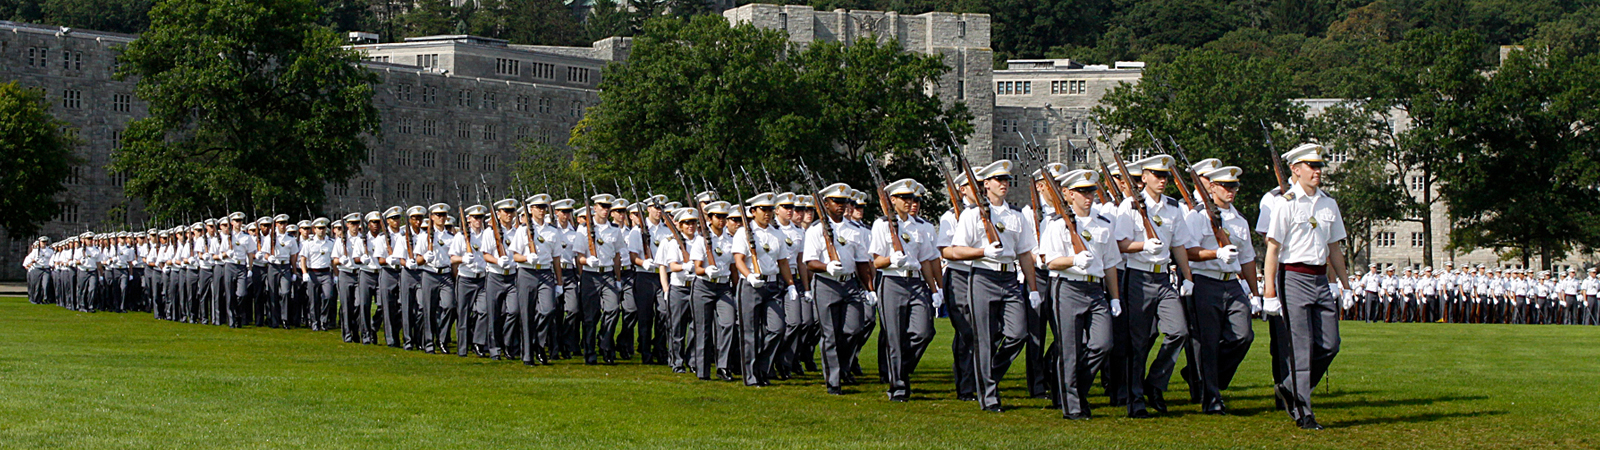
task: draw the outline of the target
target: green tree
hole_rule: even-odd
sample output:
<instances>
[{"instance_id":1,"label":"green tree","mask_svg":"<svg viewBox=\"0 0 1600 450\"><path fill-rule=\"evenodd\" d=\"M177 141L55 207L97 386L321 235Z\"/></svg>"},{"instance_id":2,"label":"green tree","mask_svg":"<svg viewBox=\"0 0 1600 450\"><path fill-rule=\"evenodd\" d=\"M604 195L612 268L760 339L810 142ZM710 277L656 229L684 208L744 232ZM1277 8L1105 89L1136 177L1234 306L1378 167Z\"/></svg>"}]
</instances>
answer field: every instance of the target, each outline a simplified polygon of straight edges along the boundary
<instances>
[{"instance_id":1,"label":"green tree","mask_svg":"<svg viewBox=\"0 0 1600 450\"><path fill-rule=\"evenodd\" d=\"M448 0L419 0L414 7L398 18L402 36L409 37L455 34L458 23L465 20L458 16L458 10L452 6Z\"/></svg>"},{"instance_id":2,"label":"green tree","mask_svg":"<svg viewBox=\"0 0 1600 450\"><path fill-rule=\"evenodd\" d=\"M613 0L595 0L591 7L588 16L583 22L583 34L585 41L592 42L614 36L629 36L633 35L631 24L633 20L632 14L628 12L626 6Z\"/></svg>"},{"instance_id":3,"label":"green tree","mask_svg":"<svg viewBox=\"0 0 1600 450\"><path fill-rule=\"evenodd\" d=\"M68 123L57 119L47 111L45 94L40 90L22 88L14 81L0 85L0 157L5 163L0 171L0 229L13 239L24 239L38 230L38 225L59 213L64 201L56 196L65 191L63 183L70 174L71 167L82 162L73 152L79 141L67 131Z\"/></svg>"},{"instance_id":4,"label":"green tree","mask_svg":"<svg viewBox=\"0 0 1600 450\"><path fill-rule=\"evenodd\" d=\"M520 44L555 45L586 45L590 43L577 40L581 32L581 25L568 7L559 0L506 0L503 4L502 20L504 21L504 31L496 37Z\"/></svg>"},{"instance_id":5,"label":"green tree","mask_svg":"<svg viewBox=\"0 0 1600 450\"><path fill-rule=\"evenodd\" d=\"M319 10L310 0L252 0L244 2L219 3L191 0L169 0L152 10L152 28L123 51L119 76L138 76L136 94L149 103L149 117L131 123L125 133L123 149L114 155L113 168L128 174L127 193L145 199L146 208L159 219L171 219L185 212L251 205L263 210L275 205L280 212L319 208L324 198L324 185L343 182L356 172L368 149L365 139L378 132L378 116L371 100L377 77L359 66L359 54L339 47L340 37L315 23Z\"/></svg>"},{"instance_id":6,"label":"green tree","mask_svg":"<svg viewBox=\"0 0 1600 450\"><path fill-rule=\"evenodd\" d=\"M1348 101L1328 108L1311 118L1308 124L1308 134L1319 137L1320 142L1345 160L1327 172L1326 188L1334 194L1343 213L1350 243L1345 246L1348 259L1357 262L1365 261L1370 255L1364 254L1371 240L1374 226L1388 221L1408 220L1422 222L1431 217L1428 204L1420 202L1409 192L1395 169L1403 164L1400 150L1403 140L1396 131L1389 111L1373 109L1372 103L1364 101ZM1425 249L1425 259L1431 261L1431 239Z\"/></svg>"}]
</instances>

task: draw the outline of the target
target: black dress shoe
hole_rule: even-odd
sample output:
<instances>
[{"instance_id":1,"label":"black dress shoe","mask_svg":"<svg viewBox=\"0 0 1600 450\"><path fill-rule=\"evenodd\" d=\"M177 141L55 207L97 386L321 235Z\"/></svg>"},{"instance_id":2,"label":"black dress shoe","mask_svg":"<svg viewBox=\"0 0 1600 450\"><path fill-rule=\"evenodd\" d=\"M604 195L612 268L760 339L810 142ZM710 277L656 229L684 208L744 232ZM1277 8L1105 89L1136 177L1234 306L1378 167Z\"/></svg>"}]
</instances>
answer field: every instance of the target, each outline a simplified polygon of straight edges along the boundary
<instances>
[{"instance_id":1,"label":"black dress shoe","mask_svg":"<svg viewBox=\"0 0 1600 450\"><path fill-rule=\"evenodd\" d=\"M718 369L716 372L717 377L719 377L723 381L733 381L736 379L732 374L730 370L726 369Z\"/></svg>"},{"instance_id":2,"label":"black dress shoe","mask_svg":"<svg viewBox=\"0 0 1600 450\"><path fill-rule=\"evenodd\" d=\"M674 368L672 369L673 373L679 373L677 374L687 373L687 370L684 368L678 367L680 368Z\"/></svg>"},{"instance_id":3,"label":"black dress shoe","mask_svg":"<svg viewBox=\"0 0 1600 450\"><path fill-rule=\"evenodd\" d=\"M977 396L974 394L964 394L962 395L958 395L957 399L960 401L977 401Z\"/></svg>"},{"instance_id":4,"label":"black dress shoe","mask_svg":"<svg viewBox=\"0 0 1600 450\"><path fill-rule=\"evenodd\" d=\"M1129 413L1128 417L1136 419L1144 419L1153 417L1144 409L1138 409Z\"/></svg>"},{"instance_id":5,"label":"black dress shoe","mask_svg":"<svg viewBox=\"0 0 1600 450\"><path fill-rule=\"evenodd\" d=\"M1309 430L1324 430L1324 427L1322 426L1315 420L1314 416L1305 416L1297 421L1297 425L1302 429Z\"/></svg>"},{"instance_id":6,"label":"black dress shoe","mask_svg":"<svg viewBox=\"0 0 1600 450\"><path fill-rule=\"evenodd\" d=\"M585 360L585 365L598 365L598 361L597 358L593 357L586 357Z\"/></svg>"},{"instance_id":7,"label":"black dress shoe","mask_svg":"<svg viewBox=\"0 0 1600 450\"><path fill-rule=\"evenodd\" d=\"M827 392L830 395L845 395L841 387L828 387Z\"/></svg>"},{"instance_id":8,"label":"black dress shoe","mask_svg":"<svg viewBox=\"0 0 1600 450\"><path fill-rule=\"evenodd\" d=\"M1089 420L1092 416L1087 413L1073 413L1064 415L1064 418L1068 420Z\"/></svg>"},{"instance_id":9,"label":"black dress shoe","mask_svg":"<svg viewBox=\"0 0 1600 450\"><path fill-rule=\"evenodd\" d=\"M1167 413L1167 405L1164 400L1162 392L1158 390L1153 390L1146 394L1147 405L1152 409L1163 414Z\"/></svg>"},{"instance_id":10,"label":"black dress shoe","mask_svg":"<svg viewBox=\"0 0 1600 450\"><path fill-rule=\"evenodd\" d=\"M1001 406L997 405L996 406L984 407L983 411L994 413L1001 413L1005 410Z\"/></svg>"},{"instance_id":11,"label":"black dress shoe","mask_svg":"<svg viewBox=\"0 0 1600 450\"><path fill-rule=\"evenodd\" d=\"M891 395L889 399L893 402L897 402L902 403L908 402L908 397L901 395Z\"/></svg>"},{"instance_id":12,"label":"black dress shoe","mask_svg":"<svg viewBox=\"0 0 1600 450\"><path fill-rule=\"evenodd\" d=\"M1215 409L1211 410L1204 411L1204 414L1209 415L1213 415L1224 416L1231 415L1224 409Z\"/></svg>"}]
</instances>

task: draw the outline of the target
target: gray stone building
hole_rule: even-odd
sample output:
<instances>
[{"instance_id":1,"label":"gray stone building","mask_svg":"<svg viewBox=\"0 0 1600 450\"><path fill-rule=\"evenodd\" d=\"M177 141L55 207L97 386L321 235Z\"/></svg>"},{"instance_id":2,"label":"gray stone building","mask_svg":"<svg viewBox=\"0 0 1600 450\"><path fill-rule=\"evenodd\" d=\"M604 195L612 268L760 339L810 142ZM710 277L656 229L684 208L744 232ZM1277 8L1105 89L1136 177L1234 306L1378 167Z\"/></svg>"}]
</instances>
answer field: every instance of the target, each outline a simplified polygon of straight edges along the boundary
<instances>
[{"instance_id":1,"label":"gray stone building","mask_svg":"<svg viewBox=\"0 0 1600 450\"><path fill-rule=\"evenodd\" d=\"M570 129L598 99L597 89L603 65L627 58L631 40L612 37L588 47L525 46L471 36L431 36L387 44L350 45L365 56L363 66L381 77L373 99L383 124L381 135L370 137L370 151L361 172L344 185L328 187L328 209L337 210L442 200L454 203L458 183L469 202L481 176L494 186L505 186L518 156L517 142L526 139L564 150ZM124 178L105 170L128 123L146 115L147 106L132 94L136 80L114 80L117 53L137 36L0 21L0 80L44 90L53 115L69 123L84 143L77 152L86 163L74 168L62 199L69 201L62 214L42 226L42 232L56 238L89 230L105 230L145 221L141 205L123 193ZM0 236L0 279L22 278L21 260L32 236Z\"/></svg>"},{"instance_id":2,"label":"gray stone building","mask_svg":"<svg viewBox=\"0 0 1600 450\"><path fill-rule=\"evenodd\" d=\"M1089 141L1098 135L1089 119L1091 111L1105 94L1122 83L1135 84L1142 78L1144 64L1140 62L1118 62L1113 65L1086 65L1066 59L1043 59L1039 60L1008 60L1006 69L994 70L993 85L995 97L992 144L996 157L1017 161L1029 172L1036 169L1038 160L1030 160L1024 149L1030 143L1043 148L1045 161L1065 163L1073 168L1091 168L1095 156L1090 154ZM1111 152L1103 155L1110 159Z\"/></svg>"}]
</instances>

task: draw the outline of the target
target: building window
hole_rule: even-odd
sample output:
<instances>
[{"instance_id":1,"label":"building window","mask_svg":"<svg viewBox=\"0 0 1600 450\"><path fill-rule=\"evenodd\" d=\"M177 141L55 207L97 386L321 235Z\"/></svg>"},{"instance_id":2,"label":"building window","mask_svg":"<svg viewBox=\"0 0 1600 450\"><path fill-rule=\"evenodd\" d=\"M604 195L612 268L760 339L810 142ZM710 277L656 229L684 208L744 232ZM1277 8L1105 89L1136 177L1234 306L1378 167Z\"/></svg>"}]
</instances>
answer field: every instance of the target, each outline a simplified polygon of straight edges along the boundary
<instances>
[{"instance_id":1,"label":"building window","mask_svg":"<svg viewBox=\"0 0 1600 450\"><path fill-rule=\"evenodd\" d=\"M409 102L413 100L413 86L409 85L396 85L396 98L397 100Z\"/></svg>"},{"instance_id":2,"label":"building window","mask_svg":"<svg viewBox=\"0 0 1600 450\"><path fill-rule=\"evenodd\" d=\"M957 80L956 91L956 97L958 100L965 99L965 80Z\"/></svg>"},{"instance_id":3,"label":"building window","mask_svg":"<svg viewBox=\"0 0 1600 450\"><path fill-rule=\"evenodd\" d=\"M397 158L397 165L401 167L410 167L413 163L413 159L410 151L406 150L396 150Z\"/></svg>"},{"instance_id":4,"label":"building window","mask_svg":"<svg viewBox=\"0 0 1600 450\"><path fill-rule=\"evenodd\" d=\"M437 121L432 119L425 119L422 121L421 134L425 136L432 136L437 134Z\"/></svg>"},{"instance_id":5,"label":"building window","mask_svg":"<svg viewBox=\"0 0 1600 450\"><path fill-rule=\"evenodd\" d=\"M457 132L458 138L465 139L471 139L471 127L469 123L463 121L457 123Z\"/></svg>"},{"instance_id":6,"label":"building window","mask_svg":"<svg viewBox=\"0 0 1600 450\"><path fill-rule=\"evenodd\" d=\"M396 185L396 194L401 201L410 201L412 197L412 182L398 182Z\"/></svg>"},{"instance_id":7,"label":"building window","mask_svg":"<svg viewBox=\"0 0 1600 450\"><path fill-rule=\"evenodd\" d=\"M582 83L589 83L591 70L587 68L575 67L568 67L567 80L569 82Z\"/></svg>"},{"instance_id":8,"label":"building window","mask_svg":"<svg viewBox=\"0 0 1600 450\"><path fill-rule=\"evenodd\" d=\"M1000 148L1000 158L1014 161L1019 159L1019 148L1014 146L1004 146Z\"/></svg>"},{"instance_id":9,"label":"building window","mask_svg":"<svg viewBox=\"0 0 1600 450\"><path fill-rule=\"evenodd\" d=\"M554 79L555 65L546 63L532 63L531 67L533 76L537 78L550 79Z\"/></svg>"},{"instance_id":10,"label":"building window","mask_svg":"<svg viewBox=\"0 0 1600 450\"><path fill-rule=\"evenodd\" d=\"M553 130L548 127L541 127L539 133L538 140L540 144L550 144L553 137Z\"/></svg>"},{"instance_id":11,"label":"building window","mask_svg":"<svg viewBox=\"0 0 1600 450\"><path fill-rule=\"evenodd\" d=\"M363 59L368 61L384 63L391 63L391 56L368 56Z\"/></svg>"},{"instance_id":12,"label":"building window","mask_svg":"<svg viewBox=\"0 0 1600 450\"><path fill-rule=\"evenodd\" d=\"M1411 247L1425 247L1425 237L1424 233L1418 232L1411 232Z\"/></svg>"},{"instance_id":13,"label":"building window","mask_svg":"<svg viewBox=\"0 0 1600 450\"><path fill-rule=\"evenodd\" d=\"M484 141L493 141L497 140L497 136L496 129L495 125L491 124L486 124L483 126L482 137Z\"/></svg>"},{"instance_id":14,"label":"building window","mask_svg":"<svg viewBox=\"0 0 1600 450\"><path fill-rule=\"evenodd\" d=\"M482 108L487 109L496 109L497 105L496 94L492 92L484 92L483 97Z\"/></svg>"},{"instance_id":15,"label":"building window","mask_svg":"<svg viewBox=\"0 0 1600 450\"><path fill-rule=\"evenodd\" d=\"M462 90L458 92L458 98L457 107L468 108L473 106L473 98L471 90Z\"/></svg>"},{"instance_id":16,"label":"building window","mask_svg":"<svg viewBox=\"0 0 1600 450\"><path fill-rule=\"evenodd\" d=\"M56 217L57 222L74 223L79 222L78 206L74 204L68 204L66 205L62 205L59 213Z\"/></svg>"},{"instance_id":17,"label":"building window","mask_svg":"<svg viewBox=\"0 0 1600 450\"><path fill-rule=\"evenodd\" d=\"M424 54L422 55L416 55L416 65L425 68L433 68L439 65L439 54Z\"/></svg>"},{"instance_id":18,"label":"building window","mask_svg":"<svg viewBox=\"0 0 1600 450\"><path fill-rule=\"evenodd\" d=\"M530 127L526 126L518 126L515 133L515 140L522 141L528 138L530 134Z\"/></svg>"},{"instance_id":19,"label":"building window","mask_svg":"<svg viewBox=\"0 0 1600 450\"><path fill-rule=\"evenodd\" d=\"M105 167L110 181L113 186L121 187L124 186L128 178L126 174L122 172L114 170L109 167Z\"/></svg>"},{"instance_id":20,"label":"building window","mask_svg":"<svg viewBox=\"0 0 1600 450\"><path fill-rule=\"evenodd\" d=\"M332 196L349 196L349 183L343 183L341 184L334 184L330 186L330 189Z\"/></svg>"},{"instance_id":21,"label":"building window","mask_svg":"<svg viewBox=\"0 0 1600 450\"><path fill-rule=\"evenodd\" d=\"M81 70L83 52L62 51L63 59L63 64L62 68L65 70Z\"/></svg>"},{"instance_id":22,"label":"building window","mask_svg":"<svg viewBox=\"0 0 1600 450\"><path fill-rule=\"evenodd\" d=\"M548 114L552 112L553 106L553 99L548 97L540 97L538 100L538 112L544 114Z\"/></svg>"},{"instance_id":23,"label":"building window","mask_svg":"<svg viewBox=\"0 0 1600 450\"><path fill-rule=\"evenodd\" d=\"M37 67L44 68L47 64L49 48L39 47L30 47L28 50L28 67Z\"/></svg>"},{"instance_id":24,"label":"building window","mask_svg":"<svg viewBox=\"0 0 1600 450\"><path fill-rule=\"evenodd\" d=\"M456 165L455 169L464 171L471 170L471 155L466 153L462 153L457 155L456 161Z\"/></svg>"},{"instance_id":25,"label":"building window","mask_svg":"<svg viewBox=\"0 0 1600 450\"><path fill-rule=\"evenodd\" d=\"M1031 81L997 81L996 95L1031 95Z\"/></svg>"},{"instance_id":26,"label":"building window","mask_svg":"<svg viewBox=\"0 0 1600 450\"><path fill-rule=\"evenodd\" d=\"M486 172L493 172L497 170L497 157L493 155L483 155L482 160L481 171Z\"/></svg>"},{"instance_id":27,"label":"building window","mask_svg":"<svg viewBox=\"0 0 1600 450\"><path fill-rule=\"evenodd\" d=\"M1019 120L1013 119L1002 119L998 121L999 123L999 127L998 131L1004 133L1013 133L1020 132Z\"/></svg>"},{"instance_id":28,"label":"building window","mask_svg":"<svg viewBox=\"0 0 1600 450\"><path fill-rule=\"evenodd\" d=\"M131 109L131 94L113 94L112 109L115 112L129 112Z\"/></svg>"},{"instance_id":29,"label":"building window","mask_svg":"<svg viewBox=\"0 0 1600 450\"><path fill-rule=\"evenodd\" d=\"M411 134L413 126L412 119L410 118L403 118L398 121L397 132L400 134Z\"/></svg>"},{"instance_id":30,"label":"building window","mask_svg":"<svg viewBox=\"0 0 1600 450\"><path fill-rule=\"evenodd\" d=\"M1074 119L1069 122L1071 129L1071 135L1088 135L1089 133L1088 121L1080 119Z\"/></svg>"},{"instance_id":31,"label":"building window","mask_svg":"<svg viewBox=\"0 0 1600 450\"><path fill-rule=\"evenodd\" d=\"M64 184L76 185L81 183L82 179L82 166L72 166L66 179Z\"/></svg>"},{"instance_id":32,"label":"building window","mask_svg":"<svg viewBox=\"0 0 1600 450\"><path fill-rule=\"evenodd\" d=\"M530 109L530 102L528 97L519 95L515 99L515 107L517 112L528 112Z\"/></svg>"},{"instance_id":33,"label":"building window","mask_svg":"<svg viewBox=\"0 0 1600 450\"><path fill-rule=\"evenodd\" d=\"M420 166L426 168L431 168L435 167L437 155L435 151L429 150L421 151L420 160Z\"/></svg>"},{"instance_id":34,"label":"building window","mask_svg":"<svg viewBox=\"0 0 1600 450\"><path fill-rule=\"evenodd\" d=\"M1329 148L1327 156L1329 162L1338 163L1342 163L1347 161L1347 157L1346 153L1333 148Z\"/></svg>"},{"instance_id":35,"label":"building window","mask_svg":"<svg viewBox=\"0 0 1600 450\"><path fill-rule=\"evenodd\" d=\"M578 100L574 100L571 104L571 109L569 113L569 117L581 117L583 108L582 102Z\"/></svg>"},{"instance_id":36,"label":"building window","mask_svg":"<svg viewBox=\"0 0 1600 450\"><path fill-rule=\"evenodd\" d=\"M82 109L82 93L80 90L70 89L64 89L62 96L62 107L68 109Z\"/></svg>"},{"instance_id":37,"label":"building window","mask_svg":"<svg viewBox=\"0 0 1600 450\"><path fill-rule=\"evenodd\" d=\"M1032 131L1035 136L1047 137L1049 133L1049 124L1047 120L1035 120L1033 123Z\"/></svg>"},{"instance_id":38,"label":"building window","mask_svg":"<svg viewBox=\"0 0 1600 450\"><path fill-rule=\"evenodd\" d=\"M111 148L116 149L120 149L122 145L123 130L113 130L111 140Z\"/></svg>"},{"instance_id":39,"label":"building window","mask_svg":"<svg viewBox=\"0 0 1600 450\"><path fill-rule=\"evenodd\" d=\"M496 73L499 75L507 75L514 76L519 75L520 61L502 58L496 58Z\"/></svg>"},{"instance_id":40,"label":"building window","mask_svg":"<svg viewBox=\"0 0 1600 450\"><path fill-rule=\"evenodd\" d=\"M372 180L362 180L359 185L358 195L362 198L374 198L375 190L375 182Z\"/></svg>"},{"instance_id":41,"label":"building window","mask_svg":"<svg viewBox=\"0 0 1600 450\"><path fill-rule=\"evenodd\" d=\"M435 200L436 186L434 183L424 183L421 190L420 199L425 202Z\"/></svg>"},{"instance_id":42,"label":"building window","mask_svg":"<svg viewBox=\"0 0 1600 450\"><path fill-rule=\"evenodd\" d=\"M423 86L421 89L422 103L429 104L433 104L436 102L437 92L437 87L429 86Z\"/></svg>"},{"instance_id":43,"label":"building window","mask_svg":"<svg viewBox=\"0 0 1600 450\"><path fill-rule=\"evenodd\" d=\"M965 38L967 30L967 22L963 20L958 22L958 31L957 38Z\"/></svg>"},{"instance_id":44,"label":"building window","mask_svg":"<svg viewBox=\"0 0 1600 450\"><path fill-rule=\"evenodd\" d=\"M1425 180L1423 176L1409 176L1410 184L1410 189L1414 191L1421 191L1426 189L1426 185Z\"/></svg>"},{"instance_id":45,"label":"building window","mask_svg":"<svg viewBox=\"0 0 1600 450\"><path fill-rule=\"evenodd\" d=\"M1374 245L1378 247L1395 247L1395 232L1389 231L1384 232L1377 232L1374 241Z\"/></svg>"}]
</instances>

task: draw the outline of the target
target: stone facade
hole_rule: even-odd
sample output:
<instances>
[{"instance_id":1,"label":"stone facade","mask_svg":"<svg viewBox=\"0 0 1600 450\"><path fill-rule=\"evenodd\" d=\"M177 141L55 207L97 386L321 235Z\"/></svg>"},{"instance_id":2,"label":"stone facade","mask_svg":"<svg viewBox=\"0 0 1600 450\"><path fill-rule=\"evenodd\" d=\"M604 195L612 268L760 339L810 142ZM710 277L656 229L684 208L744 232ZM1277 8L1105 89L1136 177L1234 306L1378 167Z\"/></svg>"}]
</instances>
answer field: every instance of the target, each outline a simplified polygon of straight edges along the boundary
<instances>
[{"instance_id":1,"label":"stone facade","mask_svg":"<svg viewBox=\"0 0 1600 450\"><path fill-rule=\"evenodd\" d=\"M1094 168L1094 155L1090 155L1089 140L1098 135L1089 119L1091 111L1106 93L1123 83L1136 84L1142 77L1144 63L1120 62L1114 65L1086 65L1066 59L1008 60L1006 69L994 71L992 87L995 94L993 144L998 157L1017 161L1020 167L1030 173L1038 168L1038 159L1030 160L1024 149L1029 142L1042 147L1047 154L1038 156L1049 162L1062 162L1073 168ZM1106 158L1112 157L1107 149L1101 149Z\"/></svg>"},{"instance_id":2,"label":"stone facade","mask_svg":"<svg viewBox=\"0 0 1600 450\"><path fill-rule=\"evenodd\" d=\"M516 143L525 138L564 150L570 129L598 99L597 90L604 64L625 59L631 47L628 38L609 38L589 47L523 46L472 36L431 36L395 43L350 46L366 55L363 66L381 77L373 99L382 120L382 133L369 138L370 152L361 172L344 185L328 188L329 210L376 209L378 205L439 201L455 202L457 184L464 198L471 202L481 177L493 186L506 186L518 154ZM146 104L133 96L136 79L116 80L112 77L119 48L134 40L136 36L0 21L0 77L45 91L52 115L71 124L85 144L77 151L86 163L76 168L63 198L71 203L62 215L42 225L42 232L56 238L89 230L105 230L145 221L141 206L122 192L122 178L105 170L127 123L146 116ZM21 261L32 236L0 237L0 279L22 278Z\"/></svg>"}]
</instances>

